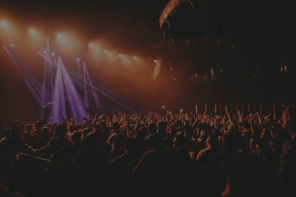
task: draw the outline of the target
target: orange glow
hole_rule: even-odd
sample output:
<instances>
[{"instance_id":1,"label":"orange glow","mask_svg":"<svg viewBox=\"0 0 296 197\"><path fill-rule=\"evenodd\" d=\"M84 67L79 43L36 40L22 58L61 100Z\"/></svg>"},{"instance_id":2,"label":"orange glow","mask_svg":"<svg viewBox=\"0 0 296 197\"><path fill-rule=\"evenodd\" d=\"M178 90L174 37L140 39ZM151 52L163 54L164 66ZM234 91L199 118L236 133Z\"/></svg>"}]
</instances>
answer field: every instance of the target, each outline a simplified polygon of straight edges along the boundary
<instances>
[{"instance_id":1,"label":"orange glow","mask_svg":"<svg viewBox=\"0 0 296 197\"><path fill-rule=\"evenodd\" d=\"M120 61L122 65L126 68L133 68L134 63L133 59L129 56L125 55L123 55L120 57Z\"/></svg>"},{"instance_id":2,"label":"orange glow","mask_svg":"<svg viewBox=\"0 0 296 197\"><path fill-rule=\"evenodd\" d=\"M81 43L80 42L76 37L71 34L62 33L58 33L57 36L57 44L64 50L68 52L72 52L76 50L77 50L82 47Z\"/></svg>"},{"instance_id":3,"label":"orange glow","mask_svg":"<svg viewBox=\"0 0 296 197\"><path fill-rule=\"evenodd\" d=\"M39 31L34 28L30 28L29 30L28 28L28 33L30 38L31 39L27 41L29 41L28 44L32 44L35 46L33 47L38 47L38 48L42 46L43 48L44 46L44 42L46 39L46 37L42 35Z\"/></svg>"}]
</instances>

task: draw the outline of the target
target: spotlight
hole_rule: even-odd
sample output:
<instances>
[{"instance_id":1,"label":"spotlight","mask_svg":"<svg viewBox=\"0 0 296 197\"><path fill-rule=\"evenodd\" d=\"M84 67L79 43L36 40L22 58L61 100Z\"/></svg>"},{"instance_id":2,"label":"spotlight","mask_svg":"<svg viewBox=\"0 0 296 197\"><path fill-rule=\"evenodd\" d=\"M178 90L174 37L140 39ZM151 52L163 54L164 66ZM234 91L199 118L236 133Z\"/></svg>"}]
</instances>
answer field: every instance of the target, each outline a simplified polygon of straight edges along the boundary
<instances>
[{"instance_id":1,"label":"spotlight","mask_svg":"<svg viewBox=\"0 0 296 197\"><path fill-rule=\"evenodd\" d=\"M46 54L46 51L44 51L42 52Z\"/></svg>"},{"instance_id":2,"label":"spotlight","mask_svg":"<svg viewBox=\"0 0 296 197\"><path fill-rule=\"evenodd\" d=\"M34 29L30 29L30 33L33 34L35 33L35 30Z\"/></svg>"},{"instance_id":3,"label":"spotlight","mask_svg":"<svg viewBox=\"0 0 296 197\"><path fill-rule=\"evenodd\" d=\"M7 27L7 23L5 21L1 21L1 26L3 27Z\"/></svg>"},{"instance_id":4,"label":"spotlight","mask_svg":"<svg viewBox=\"0 0 296 197\"><path fill-rule=\"evenodd\" d=\"M121 55L122 54L117 55L120 57Z\"/></svg>"},{"instance_id":5,"label":"spotlight","mask_svg":"<svg viewBox=\"0 0 296 197\"><path fill-rule=\"evenodd\" d=\"M104 50L105 53L107 53L107 50Z\"/></svg>"},{"instance_id":6,"label":"spotlight","mask_svg":"<svg viewBox=\"0 0 296 197\"><path fill-rule=\"evenodd\" d=\"M157 63L157 60L154 60L154 63Z\"/></svg>"},{"instance_id":7,"label":"spotlight","mask_svg":"<svg viewBox=\"0 0 296 197\"><path fill-rule=\"evenodd\" d=\"M14 45L15 44L11 44L12 48Z\"/></svg>"},{"instance_id":8,"label":"spotlight","mask_svg":"<svg viewBox=\"0 0 296 197\"><path fill-rule=\"evenodd\" d=\"M165 108L165 106L162 106L162 108Z\"/></svg>"},{"instance_id":9,"label":"spotlight","mask_svg":"<svg viewBox=\"0 0 296 197\"><path fill-rule=\"evenodd\" d=\"M134 56L133 59L136 59L136 56Z\"/></svg>"},{"instance_id":10,"label":"spotlight","mask_svg":"<svg viewBox=\"0 0 296 197\"><path fill-rule=\"evenodd\" d=\"M50 54L55 55L55 53L53 52Z\"/></svg>"},{"instance_id":11,"label":"spotlight","mask_svg":"<svg viewBox=\"0 0 296 197\"><path fill-rule=\"evenodd\" d=\"M94 45L91 43L90 42L89 47L92 47Z\"/></svg>"},{"instance_id":12,"label":"spotlight","mask_svg":"<svg viewBox=\"0 0 296 197\"><path fill-rule=\"evenodd\" d=\"M180 112L183 112L183 109L180 109Z\"/></svg>"},{"instance_id":13,"label":"spotlight","mask_svg":"<svg viewBox=\"0 0 296 197\"><path fill-rule=\"evenodd\" d=\"M63 37L62 34L58 34L57 37L61 39Z\"/></svg>"},{"instance_id":14,"label":"spotlight","mask_svg":"<svg viewBox=\"0 0 296 197\"><path fill-rule=\"evenodd\" d=\"M77 58L77 61L81 60L79 59L81 58Z\"/></svg>"}]
</instances>

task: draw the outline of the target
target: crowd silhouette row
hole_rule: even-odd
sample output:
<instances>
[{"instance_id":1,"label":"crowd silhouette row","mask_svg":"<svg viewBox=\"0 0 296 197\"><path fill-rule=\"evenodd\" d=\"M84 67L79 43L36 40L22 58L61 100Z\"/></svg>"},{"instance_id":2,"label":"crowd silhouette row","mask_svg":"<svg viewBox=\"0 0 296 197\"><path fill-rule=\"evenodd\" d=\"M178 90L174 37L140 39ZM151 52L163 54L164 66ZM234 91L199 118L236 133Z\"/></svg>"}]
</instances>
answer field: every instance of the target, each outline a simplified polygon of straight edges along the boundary
<instances>
[{"instance_id":1,"label":"crowd silhouette row","mask_svg":"<svg viewBox=\"0 0 296 197\"><path fill-rule=\"evenodd\" d=\"M22 126L18 120L14 121L11 128L1 126L0 157L0 175L2 188L1 195L5 193L4 188L7 184L8 190L5 195L10 195L14 192L21 196L154 196L208 196L212 197L225 196L267 196L296 196L296 139L296 110L293 106L289 106L279 115L270 112L266 114L237 112L223 116L212 114L173 113L169 111L163 116L150 112L142 117L136 114L118 114L113 116L106 114L85 117L82 123L73 118L67 121L62 117L58 123L47 124L44 119ZM29 160L22 157L48 162L48 166L30 172ZM33 168L43 165L36 163Z\"/></svg>"}]
</instances>

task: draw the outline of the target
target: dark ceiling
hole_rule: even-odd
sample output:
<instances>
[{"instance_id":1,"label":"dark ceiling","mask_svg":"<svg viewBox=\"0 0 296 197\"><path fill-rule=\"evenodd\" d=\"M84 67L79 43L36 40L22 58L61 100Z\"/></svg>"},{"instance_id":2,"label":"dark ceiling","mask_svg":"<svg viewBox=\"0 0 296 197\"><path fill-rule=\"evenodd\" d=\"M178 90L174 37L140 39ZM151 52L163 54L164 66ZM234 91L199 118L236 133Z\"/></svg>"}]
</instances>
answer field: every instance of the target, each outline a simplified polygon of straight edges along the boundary
<instances>
[{"instance_id":1,"label":"dark ceiling","mask_svg":"<svg viewBox=\"0 0 296 197\"><path fill-rule=\"evenodd\" d=\"M136 50L148 48L154 43L163 39L162 33L159 26L159 18L163 9L170 0L83 0L50 0L44 1L28 0L2 0L0 3L0 10L6 14L25 24L35 23L46 28L56 29L59 27L68 27L78 32L88 41L98 38L108 39L110 45L114 45L119 46L126 50Z\"/></svg>"},{"instance_id":2,"label":"dark ceiling","mask_svg":"<svg viewBox=\"0 0 296 197\"><path fill-rule=\"evenodd\" d=\"M0 3L0 10L3 15L7 15L24 24L38 24L38 26L51 31L55 31L61 28L69 28L72 32L77 32L88 42L98 38L108 40L108 45L119 47L123 52L134 51L149 50L152 45L160 41L164 40L162 32L159 25L159 19L163 10L170 0L45 0L41 1L33 0L2 0ZM179 32L185 31L189 32L186 27L199 26L198 31L202 25L206 30L203 32L197 33L196 37L207 37L223 45L227 44L230 49L233 44L244 52L249 51L253 48L270 53L267 49L275 48L279 55L283 56L296 48L291 46L295 38L295 25L296 21L295 8L295 1L284 1L276 0L268 1L260 0L240 1L232 0L225 2L214 0L194 0L196 12L192 20L183 14L175 14L175 24L173 24ZM188 8L181 11L186 14ZM216 50L214 45L210 50Z\"/></svg>"}]
</instances>

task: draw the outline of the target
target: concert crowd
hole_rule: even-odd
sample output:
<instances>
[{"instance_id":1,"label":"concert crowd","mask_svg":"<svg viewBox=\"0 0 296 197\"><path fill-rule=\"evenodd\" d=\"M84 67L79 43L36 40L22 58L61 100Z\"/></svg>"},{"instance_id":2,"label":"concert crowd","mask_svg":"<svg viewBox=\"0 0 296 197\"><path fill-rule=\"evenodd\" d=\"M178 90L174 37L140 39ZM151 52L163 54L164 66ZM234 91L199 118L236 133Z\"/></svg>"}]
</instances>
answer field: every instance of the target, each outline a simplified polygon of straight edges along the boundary
<instances>
[{"instance_id":1,"label":"concert crowd","mask_svg":"<svg viewBox=\"0 0 296 197\"><path fill-rule=\"evenodd\" d=\"M11 129L5 125L1 126L0 159L1 196L116 196L130 196L134 197L155 196L207 196L211 197L228 196L260 196L264 197L283 196L296 196L296 110L294 106L288 106L281 115L270 112L266 114L240 112L232 113L226 113L226 115L181 113L177 114L167 111L165 116L150 112L146 115L141 116L136 114L118 114L113 116L106 114L85 117L83 122L79 122L75 117L68 120L61 118L59 122L48 124L43 118L31 124L23 125L17 120L13 121Z\"/></svg>"}]
</instances>

